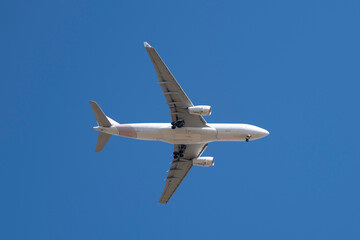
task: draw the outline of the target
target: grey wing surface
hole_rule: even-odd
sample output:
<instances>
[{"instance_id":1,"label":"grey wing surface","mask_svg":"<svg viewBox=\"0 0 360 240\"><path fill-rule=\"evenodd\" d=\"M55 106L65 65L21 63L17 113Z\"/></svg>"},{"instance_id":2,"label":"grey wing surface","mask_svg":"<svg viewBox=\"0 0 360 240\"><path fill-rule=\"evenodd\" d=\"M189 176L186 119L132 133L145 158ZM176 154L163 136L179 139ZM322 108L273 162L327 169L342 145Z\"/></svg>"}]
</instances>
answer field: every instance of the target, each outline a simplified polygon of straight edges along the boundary
<instances>
[{"instance_id":1,"label":"grey wing surface","mask_svg":"<svg viewBox=\"0 0 360 240\"><path fill-rule=\"evenodd\" d=\"M171 164L170 170L168 171L168 175L166 179L166 184L162 194L160 198L159 203L164 204L168 202L181 183L188 173L193 166L192 159L195 158L200 157L205 150L209 144L192 144L186 145L174 144L174 152L178 152L182 150L183 152L183 157L174 158L173 162Z\"/></svg>"},{"instance_id":2,"label":"grey wing surface","mask_svg":"<svg viewBox=\"0 0 360 240\"><path fill-rule=\"evenodd\" d=\"M206 122L202 116L195 115L189 114L187 108L194 106L183 90L163 61L155 49L146 42L144 44L152 62L157 73L158 77L158 83L160 86L166 99L168 105L170 109L170 113L172 118L172 122L175 122L180 119L184 120L184 126L191 127L198 127L205 126Z\"/></svg>"}]
</instances>

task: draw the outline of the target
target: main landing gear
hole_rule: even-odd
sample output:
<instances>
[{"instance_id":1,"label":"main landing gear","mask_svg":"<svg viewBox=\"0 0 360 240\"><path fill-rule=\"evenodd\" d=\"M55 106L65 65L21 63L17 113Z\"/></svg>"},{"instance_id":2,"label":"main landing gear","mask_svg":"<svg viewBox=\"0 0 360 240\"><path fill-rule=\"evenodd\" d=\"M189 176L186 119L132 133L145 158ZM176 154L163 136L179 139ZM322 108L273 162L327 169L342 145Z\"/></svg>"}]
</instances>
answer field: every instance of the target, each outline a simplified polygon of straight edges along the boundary
<instances>
[{"instance_id":1,"label":"main landing gear","mask_svg":"<svg viewBox=\"0 0 360 240\"><path fill-rule=\"evenodd\" d=\"M251 137L251 136L252 135L248 134L245 139L247 143L248 141L249 143L249 141Z\"/></svg>"},{"instance_id":2,"label":"main landing gear","mask_svg":"<svg viewBox=\"0 0 360 240\"><path fill-rule=\"evenodd\" d=\"M170 128L175 129L177 128L175 127L179 128L183 127L185 123L183 119L180 119L174 122L171 122L172 127Z\"/></svg>"},{"instance_id":3,"label":"main landing gear","mask_svg":"<svg viewBox=\"0 0 360 240\"><path fill-rule=\"evenodd\" d=\"M184 152L186 149L186 145L180 145L180 148L178 152L174 152L173 154L174 158L184 157Z\"/></svg>"}]
</instances>

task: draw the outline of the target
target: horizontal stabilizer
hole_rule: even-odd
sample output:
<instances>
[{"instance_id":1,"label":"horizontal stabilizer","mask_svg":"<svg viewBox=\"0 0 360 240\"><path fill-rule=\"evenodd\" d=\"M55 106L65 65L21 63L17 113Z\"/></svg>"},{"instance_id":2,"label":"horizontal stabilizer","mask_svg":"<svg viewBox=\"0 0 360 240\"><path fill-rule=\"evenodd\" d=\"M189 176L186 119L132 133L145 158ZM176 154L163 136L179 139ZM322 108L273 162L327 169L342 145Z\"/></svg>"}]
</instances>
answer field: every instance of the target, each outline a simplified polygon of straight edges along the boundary
<instances>
[{"instance_id":1,"label":"horizontal stabilizer","mask_svg":"<svg viewBox=\"0 0 360 240\"><path fill-rule=\"evenodd\" d=\"M109 120L103 112L96 102L92 101L89 101L93 110L93 111L95 115L96 120L99 126L106 127L110 127L112 125Z\"/></svg>"},{"instance_id":2,"label":"horizontal stabilizer","mask_svg":"<svg viewBox=\"0 0 360 240\"><path fill-rule=\"evenodd\" d=\"M111 135L106 133L100 132L99 133L97 143L95 150L95 152L98 152L102 151L105 146L109 140L111 136Z\"/></svg>"}]
</instances>

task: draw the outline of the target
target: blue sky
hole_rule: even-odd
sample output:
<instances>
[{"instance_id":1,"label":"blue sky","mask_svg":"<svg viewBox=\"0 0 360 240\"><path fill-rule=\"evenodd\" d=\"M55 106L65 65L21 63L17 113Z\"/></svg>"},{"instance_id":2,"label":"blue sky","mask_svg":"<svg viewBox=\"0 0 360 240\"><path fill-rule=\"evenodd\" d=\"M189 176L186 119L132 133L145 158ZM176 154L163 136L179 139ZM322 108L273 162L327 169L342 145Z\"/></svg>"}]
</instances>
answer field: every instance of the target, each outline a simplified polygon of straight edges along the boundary
<instances>
[{"instance_id":1,"label":"blue sky","mask_svg":"<svg viewBox=\"0 0 360 240\"><path fill-rule=\"evenodd\" d=\"M0 1L0 90L2 131L0 135L0 239L282 239L360 239L360 176L359 125L360 1L314 1L44 1ZM97 133L91 129L96 123L88 100L96 100L107 115L121 123L144 122L170 122L169 112L156 80L156 73L142 44L145 40L156 48L194 104L211 104L214 113L205 119L209 122L250 123L271 131L269 137L248 143L211 143L204 155L216 157L214 168L194 167L167 206L158 204L171 158L172 148L170 144L113 137L102 153L94 154Z\"/></svg>"}]
</instances>

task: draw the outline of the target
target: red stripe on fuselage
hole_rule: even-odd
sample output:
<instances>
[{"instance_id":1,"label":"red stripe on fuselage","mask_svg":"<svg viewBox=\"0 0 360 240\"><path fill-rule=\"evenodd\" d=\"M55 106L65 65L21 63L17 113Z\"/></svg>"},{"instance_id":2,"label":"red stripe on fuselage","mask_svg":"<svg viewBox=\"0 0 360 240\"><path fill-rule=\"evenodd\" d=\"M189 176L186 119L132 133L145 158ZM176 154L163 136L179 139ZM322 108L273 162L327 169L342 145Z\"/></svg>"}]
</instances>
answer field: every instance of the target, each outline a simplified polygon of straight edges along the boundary
<instances>
[{"instance_id":1,"label":"red stripe on fuselage","mask_svg":"<svg viewBox=\"0 0 360 240\"><path fill-rule=\"evenodd\" d=\"M132 138L137 138L137 133L134 128L130 125L126 124L122 124L117 126L116 127L120 136L122 136Z\"/></svg>"}]
</instances>

